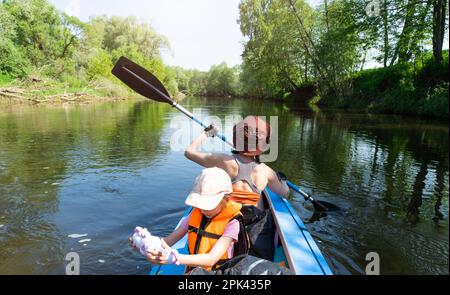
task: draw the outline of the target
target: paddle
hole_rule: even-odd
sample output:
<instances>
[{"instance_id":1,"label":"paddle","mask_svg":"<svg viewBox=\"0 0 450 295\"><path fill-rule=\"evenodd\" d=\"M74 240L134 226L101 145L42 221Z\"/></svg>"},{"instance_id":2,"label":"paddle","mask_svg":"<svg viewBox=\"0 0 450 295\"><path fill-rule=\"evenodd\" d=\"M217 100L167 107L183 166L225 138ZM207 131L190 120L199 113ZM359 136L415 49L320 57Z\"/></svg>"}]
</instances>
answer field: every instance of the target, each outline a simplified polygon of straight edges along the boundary
<instances>
[{"instance_id":1,"label":"paddle","mask_svg":"<svg viewBox=\"0 0 450 295\"><path fill-rule=\"evenodd\" d=\"M171 99L169 94L161 82L152 74L142 67L123 56L119 58L112 71L112 74L118 78L135 91L143 96L156 101L167 103L176 108L191 119L205 128L209 127L196 118L193 114ZM317 201L307 194L302 191L296 186L287 180L288 186L297 192L304 196L305 200L310 200L313 204L315 209L321 211L337 210L339 208L331 203L321 201ZM230 142L226 138L223 134L218 134L217 136L233 148L235 146Z\"/></svg>"},{"instance_id":2,"label":"paddle","mask_svg":"<svg viewBox=\"0 0 450 295\"><path fill-rule=\"evenodd\" d=\"M287 179L286 175L282 172L277 172L277 175L279 179L286 181L287 185L293 190L303 196L305 200L308 200L312 202L315 210L320 211L335 211L339 210L339 207L331 203L324 201L320 201L316 200L308 194L300 189L299 187L295 185Z\"/></svg>"},{"instance_id":3,"label":"paddle","mask_svg":"<svg viewBox=\"0 0 450 295\"><path fill-rule=\"evenodd\" d=\"M312 197L303 191L298 187L289 181L287 180L286 182L289 187L300 194L306 199L304 200L308 200L312 202L315 210L320 211L336 211L340 209L339 207L331 203L324 201L320 201L316 200Z\"/></svg>"}]
</instances>

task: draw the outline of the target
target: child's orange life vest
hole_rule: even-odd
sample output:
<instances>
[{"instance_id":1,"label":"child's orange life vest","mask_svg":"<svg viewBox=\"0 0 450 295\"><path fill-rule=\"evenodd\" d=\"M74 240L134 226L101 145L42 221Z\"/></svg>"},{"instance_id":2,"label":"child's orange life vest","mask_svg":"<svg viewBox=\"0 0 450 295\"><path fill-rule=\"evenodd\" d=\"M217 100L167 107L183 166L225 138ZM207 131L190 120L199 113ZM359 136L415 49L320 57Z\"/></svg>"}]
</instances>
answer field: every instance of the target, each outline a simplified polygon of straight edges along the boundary
<instances>
[{"instance_id":1,"label":"child's orange life vest","mask_svg":"<svg viewBox=\"0 0 450 295\"><path fill-rule=\"evenodd\" d=\"M208 254L219 239L220 239L224 232L226 227L231 220L242 214L240 212L242 205L232 201L228 201L226 208L221 211L218 215L211 219L206 218L198 208L194 208L189 218L188 237L188 248L190 254ZM228 252L227 250L216 265L221 264L232 257L228 257Z\"/></svg>"}]
</instances>

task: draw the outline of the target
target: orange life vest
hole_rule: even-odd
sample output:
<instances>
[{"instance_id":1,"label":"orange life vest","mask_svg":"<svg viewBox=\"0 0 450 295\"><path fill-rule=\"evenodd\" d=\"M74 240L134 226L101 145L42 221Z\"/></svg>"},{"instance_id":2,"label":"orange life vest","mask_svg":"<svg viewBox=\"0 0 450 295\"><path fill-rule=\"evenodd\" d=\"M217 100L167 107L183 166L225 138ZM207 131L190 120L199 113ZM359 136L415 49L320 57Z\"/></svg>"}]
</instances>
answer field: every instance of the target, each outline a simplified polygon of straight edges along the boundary
<instances>
[{"instance_id":1,"label":"orange life vest","mask_svg":"<svg viewBox=\"0 0 450 295\"><path fill-rule=\"evenodd\" d=\"M233 201L237 203L256 206L260 198L259 194L255 192L244 191L236 189L233 189L233 191L229 196L229 200Z\"/></svg>"},{"instance_id":2,"label":"orange life vest","mask_svg":"<svg viewBox=\"0 0 450 295\"><path fill-rule=\"evenodd\" d=\"M240 211L243 205L230 201L228 201L226 208L212 219L207 219L198 208L194 208L189 218L188 237L188 248L190 254L204 254L209 253L217 241L223 234L228 223L233 219L241 215ZM229 259L228 255L228 251L226 251L219 261L218 264L222 263ZM240 236L242 236L240 232Z\"/></svg>"}]
</instances>

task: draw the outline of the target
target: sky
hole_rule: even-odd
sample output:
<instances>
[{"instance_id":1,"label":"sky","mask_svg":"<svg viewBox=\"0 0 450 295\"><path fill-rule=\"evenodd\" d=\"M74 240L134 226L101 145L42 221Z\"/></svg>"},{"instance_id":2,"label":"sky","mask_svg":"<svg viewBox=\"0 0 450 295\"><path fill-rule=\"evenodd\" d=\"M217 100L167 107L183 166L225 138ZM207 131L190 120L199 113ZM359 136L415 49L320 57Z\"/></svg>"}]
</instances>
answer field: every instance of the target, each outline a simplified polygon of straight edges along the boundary
<instances>
[{"instance_id":1,"label":"sky","mask_svg":"<svg viewBox=\"0 0 450 295\"><path fill-rule=\"evenodd\" d=\"M150 23L157 33L166 36L172 50L163 52L163 59L168 64L181 66L185 68L195 68L201 70L209 70L211 66L225 61L230 67L241 63L242 44L243 38L237 23L239 0L111 0L50 0L59 10L78 17L84 21L88 21L90 16L105 14L109 16L115 15L122 16L133 15Z\"/></svg>"},{"instance_id":2,"label":"sky","mask_svg":"<svg viewBox=\"0 0 450 295\"><path fill-rule=\"evenodd\" d=\"M244 38L241 33L237 21L239 17L238 7L240 0L112 0L49 0L60 10L79 18L84 21L88 21L90 16L96 16L105 14L109 16L126 16L133 15L148 22L158 33L165 36L169 41L171 50L161 53L166 64L180 66L187 69L197 69L205 71L209 70L211 66L225 61L229 67L240 64ZM313 5L320 0L309 0Z\"/></svg>"}]
</instances>

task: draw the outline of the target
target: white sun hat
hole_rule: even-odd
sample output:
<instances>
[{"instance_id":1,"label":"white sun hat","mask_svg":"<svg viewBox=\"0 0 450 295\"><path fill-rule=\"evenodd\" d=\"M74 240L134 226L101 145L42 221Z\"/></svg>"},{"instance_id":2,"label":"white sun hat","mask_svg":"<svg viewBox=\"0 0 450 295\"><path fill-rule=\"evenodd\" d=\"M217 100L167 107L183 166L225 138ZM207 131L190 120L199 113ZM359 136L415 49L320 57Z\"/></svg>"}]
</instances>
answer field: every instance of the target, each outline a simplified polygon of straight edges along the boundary
<instances>
[{"instance_id":1,"label":"white sun hat","mask_svg":"<svg viewBox=\"0 0 450 295\"><path fill-rule=\"evenodd\" d=\"M230 194L232 191L232 184L229 175L222 169L216 167L204 169L200 175L196 178L195 183L191 192L188 196L185 202L187 205L204 210L211 210L217 207L225 194Z\"/></svg>"}]
</instances>

